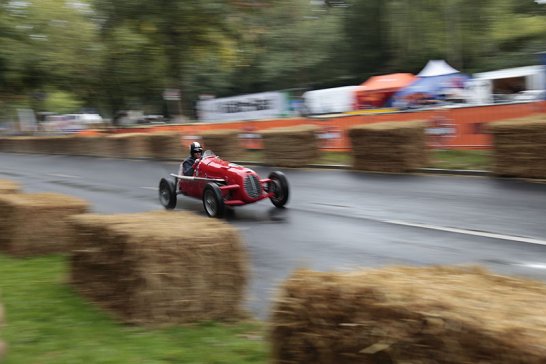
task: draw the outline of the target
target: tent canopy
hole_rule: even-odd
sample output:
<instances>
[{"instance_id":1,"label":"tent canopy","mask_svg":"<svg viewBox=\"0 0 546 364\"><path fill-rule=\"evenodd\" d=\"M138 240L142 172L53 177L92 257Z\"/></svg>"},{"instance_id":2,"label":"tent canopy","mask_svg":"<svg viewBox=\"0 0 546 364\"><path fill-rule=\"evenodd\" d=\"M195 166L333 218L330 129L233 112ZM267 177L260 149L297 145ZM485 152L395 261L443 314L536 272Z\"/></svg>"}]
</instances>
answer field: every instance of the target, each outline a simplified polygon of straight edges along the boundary
<instances>
[{"instance_id":1,"label":"tent canopy","mask_svg":"<svg viewBox=\"0 0 546 364\"><path fill-rule=\"evenodd\" d=\"M452 74L459 73L459 71L450 66L445 60L429 60L425 67L416 75L419 77L431 77L447 75Z\"/></svg>"},{"instance_id":2,"label":"tent canopy","mask_svg":"<svg viewBox=\"0 0 546 364\"><path fill-rule=\"evenodd\" d=\"M360 85L361 87L359 91L367 92L374 91L396 91L402 88L407 86L415 80L415 76L410 73L397 73L391 74L378 76L374 76L370 78L366 81Z\"/></svg>"},{"instance_id":3,"label":"tent canopy","mask_svg":"<svg viewBox=\"0 0 546 364\"><path fill-rule=\"evenodd\" d=\"M412 83L416 79L414 75L409 73L396 73L394 74L390 74L370 77L366 82L362 83L356 91L356 103L355 108L357 109L373 107L382 107L388 104L388 101L392 95L396 92Z\"/></svg>"},{"instance_id":4,"label":"tent canopy","mask_svg":"<svg viewBox=\"0 0 546 364\"><path fill-rule=\"evenodd\" d=\"M429 60L425 67L418 73L416 80L407 87L402 89L394 95L394 99L398 100L412 96L411 95L430 98L437 98L448 93L452 93L456 90L460 90L464 88L465 83L469 78L452 67L443 60Z\"/></svg>"},{"instance_id":5,"label":"tent canopy","mask_svg":"<svg viewBox=\"0 0 546 364\"><path fill-rule=\"evenodd\" d=\"M409 86L396 93L395 97L398 98L413 94L421 94L435 97L443 93L447 89L460 89L464 88L464 83L468 80L468 76L458 73L451 74L428 77L419 78Z\"/></svg>"}]
</instances>

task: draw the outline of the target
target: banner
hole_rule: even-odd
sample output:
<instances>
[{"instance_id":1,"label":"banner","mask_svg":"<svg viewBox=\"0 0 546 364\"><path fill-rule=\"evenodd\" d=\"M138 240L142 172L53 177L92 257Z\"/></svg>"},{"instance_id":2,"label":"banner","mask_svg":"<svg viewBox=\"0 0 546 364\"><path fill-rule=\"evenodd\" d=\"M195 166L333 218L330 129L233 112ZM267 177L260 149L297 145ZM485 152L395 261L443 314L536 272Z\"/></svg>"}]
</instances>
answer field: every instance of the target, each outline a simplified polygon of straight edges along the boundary
<instances>
[{"instance_id":1,"label":"banner","mask_svg":"<svg viewBox=\"0 0 546 364\"><path fill-rule=\"evenodd\" d=\"M197 102L197 111L199 120L206 122L219 122L266 119L278 118L286 115L288 107L287 99L285 94L281 92L265 92L231 97L205 100L201 100Z\"/></svg>"}]
</instances>

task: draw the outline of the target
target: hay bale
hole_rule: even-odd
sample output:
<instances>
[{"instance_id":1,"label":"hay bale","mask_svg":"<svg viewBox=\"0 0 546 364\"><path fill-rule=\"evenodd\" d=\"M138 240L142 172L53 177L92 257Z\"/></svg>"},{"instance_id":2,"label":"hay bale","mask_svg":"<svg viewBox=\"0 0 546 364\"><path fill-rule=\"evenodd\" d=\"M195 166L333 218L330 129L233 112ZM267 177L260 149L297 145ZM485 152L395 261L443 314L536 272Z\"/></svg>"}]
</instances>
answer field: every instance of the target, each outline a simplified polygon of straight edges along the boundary
<instances>
[{"instance_id":1,"label":"hay bale","mask_svg":"<svg viewBox=\"0 0 546 364\"><path fill-rule=\"evenodd\" d=\"M186 147L182 145L181 138L181 134L176 132L160 132L158 133L152 133L147 135L149 145L149 149L151 154L151 158L162 160L176 160L178 161L183 160L186 154Z\"/></svg>"},{"instance_id":2,"label":"hay bale","mask_svg":"<svg viewBox=\"0 0 546 364\"><path fill-rule=\"evenodd\" d=\"M264 146L264 159L266 164L284 167L295 167L315 163L319 155L319 145L317 136L318 128L313 125L303 125L301 126L269 129L261 132Z\"/></svg>"},{"instance_id":3,"label":"hay bale","mask_svg":"<svg viewBox=\"0 0 546 364\"><path fill-rule=\"evenodd\" d=\"M114 150L114 145L108 137L104 135L73 135L74 149L74 155L85 156L100 157L104 157L108 158L117 156Z\"/></svg>"},{"instance_id":4,"label":"hay bale","mask_svg":"<svg viewBox=\"0 0 546 364\"><path fill-rule=\"evenodd\" d=\"M11 152L20 153L35 153L34 142L37 137L31 136L16 136L10 138L11 140L10 146Z\"/></svg>"},{"instance_id":5,"label":"hay bale","mask_svg":"<svg viewBox=\"0 0 546 364\"><path fill-rule=\"evenodd\" d=\"M148 141L148 134L144 133L126 133L124 134L114 134L107 137L110 141L112 148L112 156L119 158L150 158L150 144Z\"/></svg>"},{"instance_id":6,"label":"hay bale","mask_svg":"<svg viewBox=\"0 0 546 364\"><path fill-rule=\"evenodd\" d=\"M35 194L24 194L0 195L0 250L16 256L27 256L58 252L67 252L72 238L66 222L68 216L87 212L88 204L83 200L61 194L47 193L39 193Z\"/></svg>"},{"instance_id":7,"label":"hay bale","mask_svg":"<svg viewBox=\"0 0 546 364\"><path fill-rule=\"evenodd\" d=\"M70 219L76 232L77 246L71 258L71 283L79 293L125 322L140 324L178 324L209 320L231 320L242 315L241 305L247 280L247 257L237 230L222 221L202 217L186 212L166 212L162 211L136 214L106 215L79 215Z\"/></svg>"},{"instance_id":8,"label":"hay bale","mask_svg":"<svg viewBox=\"0 0 546 364\"><path fill-rule=\"evenodd\" d=\"M37 137L31 136L12 136L10 137L4 137L0 138L0 152L25 153L35 153L34 143Z\"/></svg>"},{"instance_id":9,"label":"hay bale","mask_svg":"<svg viewBox=\"0 0 546 364\"><path fill-rule=\"evenodd\" d=\"M201 138L202 136L203 147L205 150L210 149L218 156L228 161L235 160L240 160L244 156L243 149L240 144L239 137L240 132L237 130L216 130L212 131L207 131L202 133Z\"/></svg>"},{"instance_id":10,"label":"hay bale","mask_svg":"<svg viewBox=\"0 0 546 364\"><path fill-rule=\"evenodd\" d=\"M487 128L493 135L494 155L493 172L498 175L505 176L529 178L546 178L546 154L543 152L546 147L546 116L534 117L490 123Z\"/></svg>"},{"instance_id":11,"label":"hay bale","mask_svg":"<svg viewBox=\"0 0 546 364\"><path fill-rule=\"evenodd\" d=\"M12 143L11 142L11 138L7 137L0 137L0 152L11 152L11 147Z\"/></svg>"},{"instance_id":12,"label":"hay bale","mask_svg":"<svg viewBox=\"0 0 546 364\"><path fill-rule=\"evenodd\" d=\"M273 355L276 363L516 363L546 363L546 316L545 308L546 286L541 282L498 276L476 268L472 269L442 267L422 268L405 268L401 267L348 273L325 273L299 271L284 283L272 316Z\"/></svg>"},{"instance_id":13,"label":"hay bale","mask_svg":"<svg viewBox=\"0 0 546 364\"><path fill-rule=\"evenodd\" d=\"M75 144L73 140L73 136L51 136L49 137L40 137L34 140L34 150L38 153L49 154L72 155L77 151Z\"/></svg>"},{"instance_id":14,"label":"hay bale","mask_svg":"<svg viewBox=\"0 0 546 364\"><path fill-rule=\"evenodd\" d=\"M18 193L22 190L20 184L10 180L0 179L0 195L7 194L11 194Z\"/></svg>"},{"instance_id":15,"label":"hay bale","mask_svg":"<svg viewBox=\"0 0 546 364\"><path fill-rule=\"evenodd\" d=\"M426 123L419 121L409 121L407 122L390 122L362 125L350 128L348 132L351 141L353 161L353 168L357 170L385 172L406 172L425 167L427 160L427 153L425 133Z\"/></svg>"}]
</instances>

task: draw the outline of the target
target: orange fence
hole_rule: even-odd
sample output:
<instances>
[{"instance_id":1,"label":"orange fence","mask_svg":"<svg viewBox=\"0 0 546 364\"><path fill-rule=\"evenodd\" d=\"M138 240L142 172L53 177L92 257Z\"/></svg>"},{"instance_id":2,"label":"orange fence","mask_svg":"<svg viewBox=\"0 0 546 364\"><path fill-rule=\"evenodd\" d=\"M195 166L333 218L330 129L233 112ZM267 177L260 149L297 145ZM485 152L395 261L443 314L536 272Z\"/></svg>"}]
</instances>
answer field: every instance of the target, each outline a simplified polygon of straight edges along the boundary
<instances>
[{"instance_id":1,"label":"orange fence","mask_svg":"<svg viewBox=\"0 0 546 364\"><path fill-rule=\"evenodd\" d=\"M248 149L262 149L262 144L259 132L266 129L306 124L312 124L318 126L320 131L321 148L328 150L347 150L351 147L347 132L348 128L357 125L389 121L423 120L428 124L429 145L434 148L457 149L491 149L491 138L483 124L494 121L524 117L539 114L546 114L546 102L540 102L468 107L376 114L352 115L324 118L301 118L215 123L197 123L134 127L115 130L119 133L149 132L166 131L176 131L181 133L184 139L193 140L198 139L203 131L233 129L240 130L242 145Z\"/></svg>"}]
</instances>

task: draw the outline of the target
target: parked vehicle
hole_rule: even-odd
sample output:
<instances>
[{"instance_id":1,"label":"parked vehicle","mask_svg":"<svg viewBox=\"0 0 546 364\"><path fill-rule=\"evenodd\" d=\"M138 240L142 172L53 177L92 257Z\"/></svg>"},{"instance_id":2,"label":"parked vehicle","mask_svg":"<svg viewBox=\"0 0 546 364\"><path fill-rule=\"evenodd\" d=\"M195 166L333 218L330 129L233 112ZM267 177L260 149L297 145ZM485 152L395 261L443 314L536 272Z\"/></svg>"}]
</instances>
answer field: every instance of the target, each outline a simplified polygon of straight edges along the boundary
<instances>
[{"instance_id":1,"label":"parked vehicle","mask_svg":"<svg viewBox=\"0 0 546 364\"><path fill-rule=\"evenodd\" d=\"M161 178L159 185L159 201L167 209L175 209L177 202L177 196L181 194L202 200L205 211L209 217L223 217L226 206L240 206L257 202L264 199L269 198L275 207L282 208L287 203L289 195L289 188L287 179L283 173L279 171L271 172L267 178L261 178L254 170L222 160L208 149L195 169L193 176L184 176L170 173L170 178Z\"/></svg>"},{"instance_id":2,"label":"parked vehicle","mask_svg":"<svg viewBox=\"0 0 546 364\"><path fill-rule=\"evenodd\" d=\"M47 115L41 125L42 130L49 132L55 132L68 133L81 131L93 125L99 124L103 122L103 118L98 114L69 114L57 115L51 114L53 115Z\"/></svg>"}]
</instances>

